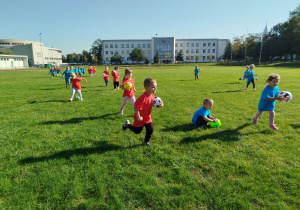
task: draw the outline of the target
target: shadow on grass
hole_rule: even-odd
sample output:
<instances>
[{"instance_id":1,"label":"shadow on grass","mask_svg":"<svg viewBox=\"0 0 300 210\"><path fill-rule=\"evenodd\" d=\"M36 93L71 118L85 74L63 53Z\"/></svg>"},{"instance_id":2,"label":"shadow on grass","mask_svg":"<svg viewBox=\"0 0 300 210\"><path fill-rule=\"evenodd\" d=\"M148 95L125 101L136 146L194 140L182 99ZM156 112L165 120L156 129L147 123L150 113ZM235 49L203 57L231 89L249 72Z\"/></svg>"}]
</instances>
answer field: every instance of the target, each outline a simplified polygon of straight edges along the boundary
<instances>
[{"instance_id":1,"label":"shadow on grass","mask_svg":"<svg viewBox=\"0 0 300 210\"><path fill-rule=\"evenodd\" d=\"M242 84L239 82L230 82L228 83L223 83L226 84Z\"/></svg>"},{"instance_id":2,"label":"shadow on grass","mask_svg":"<svg viewBox=\"0 0 300 210\"><path fill-rule=\"evenodd\" d=\"M245 123L245 124L238 127L234 129L232 129L216 132L212 134L203 135L198 137L188 137L181 140L180 144L185 144L189 143L200 142L205 140L216 139L226 142L227 141L238 141L240 140L239 136L241 136L240 132L238 131L252 124L248 123ZM216 129L214 128L208 128L211 129Z\"/></svg>"},{"instance_id":3,"label":"shadow on grass","mask_svg":"<svg viewBox=\"0 0 300 210\"><path fill-rule=\"evenodd\" d=\"M213 93L224 93L237 92L241 92L243 90L233 90L229 91L224 91L212 92Z\"/></svg>"},{"instance_id":4,"label":"shadow on grass","mask_svg":"<svg viewBox=\"0 0 300 210\"><path fill-rule=\"evenodd\" d=\"M129 149L137 147L142 146L141 144L127 147L122 147L112 144L107 143L107 141L103 141L101 142L97 142L95 147L87 147L75 149L65 150L55 153L51 155L46 155L38 157L31 157L25 158L19 161L21 165L26 164L27 164L45 161L56 159L69 159L73 156L87 156L95 153L102 154L106 152L117 150Z\"/></svg>"},{"instance_id":5,"label":"shadow on grass","mask_svg":"<svg viewBox=\"0 0 300 210\"><path fill-rule=\"evenodd\" d=\"M86 120L90 120L105 119L114 119L116 118L110 116L115 116L119 114L119 112L115 112L117 113L112 113L103 115L96 117L88 117L74 118L67 120L63 121L62 119L62 121L58 120L52 121L48 121L40 123L40 125L57 124L62 124L60 125L69 124L76 124Z\"/></svg>"},{"instance_id":6,"label":"shadow on grass","mask_svg":"<svg viewBox=\"0 0 300 210\"><path fill-rule=\"evenodd\" d=\"M182 124L174 126L175 127L170 127L162 129L164 131L182 131L186 132L191 131L196 129L192 123L185 123L187 124Z\"/></svg>"},{"instance_id":7,"label":"shadow on grass","mask_svg":"<svg viewBox=\"0 0 300 210\"><path fill-rule=\"evenodd\" d=\"M32 101L28 103L30 104L41 103L54 102L69 102L69 100L49 100L45 101Z\"/></svg>"},{"instance_id":8,"label":"shadow on grass","mask_svg":"<svg viewBox=\"0 0 300 210\"><path fill-rule=\"evenodd\" d=\"M300 124L291 124L292 128L295 129L299 129L300 128Z\"/></svg>"}]
</instances>

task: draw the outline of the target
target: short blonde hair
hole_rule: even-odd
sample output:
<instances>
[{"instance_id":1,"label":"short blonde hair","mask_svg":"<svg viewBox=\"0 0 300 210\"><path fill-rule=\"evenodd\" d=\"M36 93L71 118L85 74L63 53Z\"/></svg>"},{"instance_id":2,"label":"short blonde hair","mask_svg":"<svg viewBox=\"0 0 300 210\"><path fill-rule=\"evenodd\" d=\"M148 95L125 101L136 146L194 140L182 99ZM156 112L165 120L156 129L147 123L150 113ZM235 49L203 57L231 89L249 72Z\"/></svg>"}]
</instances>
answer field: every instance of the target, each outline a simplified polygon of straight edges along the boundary
<instances>
[{"instance_id":1,"label":"short blonde hair","mask_svg":"<svg viewBox=\"0 0 300 210\"><path fill-rule=\"evenodd\" d=\"M149 87L152 85L150 84L156 83L156 80L152 78L146 78L144 81L144 87L147 88L145 87Z\"/></svg>"},{"instance_id":2,"label":"short blonde hair","mask_svg":"<svg viewBox=\"0 0 300 210\"><path fill-rule=\"evenodd\" d=\"M269 74L268 80L267 78L266 83L270 82L274 79L280 80L280 75L276 74L271 74L270 76Z\"/></svg>"},{"instance_id":3,"label":"short blonde hair","mask_svg":"<svg viewBox=\"0 0 300 210\"><path fill-rule=\"evenodd\" d=\"M250 67L255 68L255 65L254 64L249 64L251 65L248 67L252 68Z\"/></svg>"},{"instance_id":4,"label":"short blonde hair","mask_svg":"<svg viewBox=\"0 0 300 210\"><path fill-rule=\"evenodd\" d=\"M203 104L210 103L212 103L213 105L214 101L210 98L205 98L203 102Z\"/></svg>"}]
</instances>

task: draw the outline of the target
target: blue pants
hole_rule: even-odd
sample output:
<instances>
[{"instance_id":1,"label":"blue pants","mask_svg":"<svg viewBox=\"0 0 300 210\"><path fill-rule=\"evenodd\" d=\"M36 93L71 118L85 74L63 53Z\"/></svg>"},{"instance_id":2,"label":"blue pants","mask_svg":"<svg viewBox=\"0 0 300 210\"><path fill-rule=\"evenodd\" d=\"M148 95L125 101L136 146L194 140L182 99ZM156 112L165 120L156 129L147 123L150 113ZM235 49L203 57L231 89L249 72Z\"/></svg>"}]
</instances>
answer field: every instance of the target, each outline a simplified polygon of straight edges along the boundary
<instances>
[{"instance_id":1,"label":"blue pants","mask_svg":"<svg viewBox=\"0 0 300 210\"><path fill-rule=\"evenodd\" d=\"M109 82L109 81L105 80L105 83L107 87Z\"/></svg>"}]
</instances>

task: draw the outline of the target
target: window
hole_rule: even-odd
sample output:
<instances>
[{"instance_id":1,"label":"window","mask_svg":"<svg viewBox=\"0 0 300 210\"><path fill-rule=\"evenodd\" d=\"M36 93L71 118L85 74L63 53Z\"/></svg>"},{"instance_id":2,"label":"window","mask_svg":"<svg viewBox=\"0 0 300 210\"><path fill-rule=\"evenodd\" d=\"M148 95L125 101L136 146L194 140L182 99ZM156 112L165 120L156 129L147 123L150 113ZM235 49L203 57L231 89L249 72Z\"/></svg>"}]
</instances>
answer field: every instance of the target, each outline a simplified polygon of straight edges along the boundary
<instances>
[{"instance_id":1,"label":"window","mask_svg":"<svg viewBox=\"0 0 300 210\"><path fill-rule=\"evenodd\" d=\"M183 43L180 43L180 47L183 47Z\"/></svg>"},{"instance_id":2,"label":"window","mask_svg":"<svg viewBox=\"0 0 300 210\"><path fill-rule=\"evenodd\" d=\"M216 59L215 58L215 56L212 56L212 60Z\"/></svg>"},{"instance_id":3,"label":"window","mask_svg":"<svg viewBox=\"0 0 300 210\"><path fill-rule=\"evenodd\" d=\"M175 43L175 47L178 47L178 43Z\"/></svg>"},{"instance_id":4,"label":"window","mask_svg":"<svg viewBox=\"0 0 300 210\"><path fill-rule=\"evenodd\" d=\"M147 44L147 48L150 48L150 44Z\"/></svg>"},{"instance_id":5,"label":"window","mask_svg":"<svg viewBox=\"0 0 300 210\"><path fill-rule=\"evenodd\" d=\"M199 47L199 43L196 43L196 47Z\"/></svg>"},{"instance_id":6,"label":"window","mask_svg":"<svg viewBox=\"0 0 300 210\"><path fill-rule=\"evenodd\" d=\"M186 50L186 53L189 53L189 50Z\"/></svg>"},{"instance_id":7,"label":"window","mask_svg":"<svg viewBox=\"0 0 300 210\"><path fill-rule=\"evenodd\" d=\"M152 51L148 50L148 54L151 54L151 52Z\"/></svg>"},{"instance_id":8,"label":"window","mask_svg":"<svg viewBox=\"0 0 300 210\"><path fill-rule=\"evenodd\" d=\"M207 46L206 45L206 43L203 43L203 47Z\"/></svg>"},{"instance_id":9,"label":"window","mask_svg":"<svg viewBox=\"0 0 300 210\"><path fill-rule=\"evenodd\" d=\"M191 43L191 47L194 47L194 43Z\"/></svg>"},{"instance_id":10,"label":"window","mask_svg":"<svg viewBox=\"0 0 300 210\"><path fill-rule=\"evenodd\" d=\"M115 54L119 52L117 51L115 51Z\"/></svg>"},{"instance_id":11,"label":"window","mask_svg":"<svg viewBox=\"0 0 300 210\"><path fill-rule=\"evenodd\" d=\"M118 48L118 44L115 44L115 48Z\"/></svg>"},{"instance_id":12,"label":"window","mask_svg":"<svg viewBox=\"0 0 300 210\"><path fill-rule=\"evenodd\" d=\"M208 49L208 53L210 53L210 49Z\"/></svg>"},{"instance_id":13,"label":"window","mask_svg":"<svg viewBox=\"0 0 300 210\"><path fill-rule=\"evenodd\" d=\"M131 48L134 48L134 44L131 44Z\"/></svg>"},{"instance_id":14,"label":"window","mask_svg":"<svg viewBox=\"0 0 300 210\"><path fill-rule=\"evenodd\" d=\"M113 55L113 51L109 51L111 52L109 53Z\"/></svg>"},{"instance_id":15,"label":"window","mask_svg":"<svg viewBox=\"0 0 300 210\"><path fill-rule=\"evenodd\" d=\"M189 43L186 43L186 47L189 47Z\"/></svg>"},{"instance_id":16,"label":"window","mask_svg":"<svg viewBox=\"0 0 300 210\"><path fill-rule=\"evenodd\" d=\"M212 49L212 53L215 53L215 49Z\"/></svg>"},{"instance_id":17,"label":"window","mask_svg":"<svg viewBox=\"0 0 300 210\"><path fill-rule=\"evenodd\" d=\"M113 44L110 44L110 48L113 48Z\"/></svg>"},{"instance_id":18,"label":"window","mask_svg":"<svg viewBox=\"0 0 300 210\"><path fill-rule=\"evenodd\" d=\"M199 53L199 49L196 49L196 53Z\"/></svg>"},{"instance_id":19,"label":"window","mask_svg":"<svg viewBox=\"0 0 300 210\"><path fill-rule=\"evenodd\" d=\"M122 55L123 54L126 52L122 51Z\"/></svg>"},{"instance_id":20,"label":"window","mask_svg":"<svg viewBox=\"0 0 300 210\"><path fill-rule=\"evenodd\" d=\"M138 44L138 48L141 48L141 44Z\"/></svg>"},{"instance_id":21,"label":"window","mask_svg":"<svg viewBox=\"0 0 300 210\"><path fill-rule=\"evenodd\" d=\"M127 57L127 61L130 61L130 57Z\"/></svg>"},{"instance_id":22,"label":"window","mask_svg":"<svg viewBox=\"0 0 300 210\"><path fill-rule=\"evenodd\" d=\"M194 49L191 49L191 53L194 53Z\"/></svg>"},{"instance_id":23,"label":"window","mask_svg":"<svg viewBox=\"0 0 300 210\"><path fill-rule=\"evenodd\" d=\"M130 54L129 50L128 49L126 53L129 54Z\"/></svg>"},{"instance_id":24,"label":"window","mask_svg":"<svg viewBox=\"0 0 300 210\"><path fill-rule=\"evenodd\" d=\"M194 56L191 56L191 60L194 60Z\"/></svg>"},{"instance_id":25,"label":"window","mask_svg":"<svg viewBox=\"0 0 300 210\"><path fill-rule=\"evenodd\" d=\"M145 48L146 48L146 44L143 44L142 47Z\"/></svg>"},{"instance_id":26,"label":"window","mask_svg":"<svg viewBox=\"0 0 300 210\"><path fill-rule=\"evenodd\" d=\"M143 54L147 53L145 52L147 51L143 50Z\"/></svg>"},{"instance_id":27,"label":"window","mask_svg":"<svg viewBox=\"0 0 300 210\"><path fill-rule=\"evenodd\" d=\"M213 42L213 46L215 46L215 42Z\"/></svg>"},{"instance_id":28,"label":"window","mask_svg":"<svg viewBox=\"0 0 300 210\"><path fill-rule=\"evenodd\" d=\"M205 56L203 56L203 60L205 60Z\"/></svg>"},{"instance_id":29,"label":"window","mask_svg":"<svg viewBox=\"0 0 300 210\"><path fill-rule=\"evenodd\" d=\"M206 49L203 49L203 53L206 53Z\"/></svg>"},{"instance_id":30,"label":"window","mask_svg":"<svg viewBox=\"0 0 300 210\"><path fill-rule=\"evenodd\" d=\"M108 51L105 51L105 54L108 54Z\"/></svg>"},{"instance_id":31,"label":"window","mask_svg":"<svg viewBox=\"0 0 300 210\"><path fill-rule=\"evenodd\" d=\"M126 48L129 48L129 44L126 44Z\"/></svg>"},{"instance_id":32,"label":"window","mask_svg":"<svg viewBox=\"0 0 300 210\"><path fill-rule=\"evenodd\" d=\"M110 58L106 57L106 61L109 61L109 59Z\"/></svg>"},{"instance_id":33,"label":"window","mask_svg":"<svg viewBox=\"0 0 300 210\"><path fill-rule=\"evenodd\" d=\"M124 48L124 44L121 44L121 48Z\"/></svg>"},{"instance_id":34,"label":"window","mask_svg":"<svg viewBox=\"0 0 300 210\"><path fill-rule=\"evenodd\" d=\"M178 54L178 50L175 50L175 54Z\"/></svg>"},{"instance_id":35,"label":"window","mask_svg":"<svg viewBox=\"0 0 300 210\"><path fill-rule=\"evenodd\" d=\"M208 47L212 46L211 45L211 43L208 43Z\"/></svg>"},{"instance_id":36,"label":"window","mask_svg":"<svg viewBox=\"0 0 300 210\"><path fill-rule=\"evenodd\" d=\"M105 48L108 48L108 44L105 44Z\"/></svg>"}]
</instances>

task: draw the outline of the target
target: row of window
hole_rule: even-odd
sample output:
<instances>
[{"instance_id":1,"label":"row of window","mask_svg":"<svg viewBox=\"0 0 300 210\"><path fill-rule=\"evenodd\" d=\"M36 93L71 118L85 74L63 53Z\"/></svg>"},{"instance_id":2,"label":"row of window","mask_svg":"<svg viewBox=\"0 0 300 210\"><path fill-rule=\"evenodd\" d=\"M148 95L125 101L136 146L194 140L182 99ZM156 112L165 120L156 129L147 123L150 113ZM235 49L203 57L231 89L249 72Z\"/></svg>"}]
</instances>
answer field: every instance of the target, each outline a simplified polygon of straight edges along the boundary
<instances>
[{"instance_id":1,"label":"row of window","mask_svg":"<svg viewBox=\"0 0 300 210\"><path fill-rule=\"evenodd\" d=\"M45 57L46 60L61 60L61 58L55 58L49 57Z\"/></svg>"},{"instance_id":2,"label":"row of window","mask_svg":"<svg viewBox=\"0 0 300 210\"><path fill-rule=\"evenodd\" d=\"M193 50L195 49L191 49L191 53L194 53L196 50L196 53L199 53L201 51L199 49ZM215 49L210 50L212 49L207 49L207 53L215 53ZM206 49L203 49L202 52L205 53L206 53ZM188 48L186 51L186 53L189 53L190 52ZM178 54L179 50L175 50L175 53Z\"/></svg>"},{"instance_id":3,"label":"row of window","mask_svg":"<svg viewBox=\"0 0 300 210\"><path fill-rule=\"evenodd\" d=\"M147 45L147 48L150 48L150 44L136 44L138 45L132 44L121 44L121 48L125 48L126 45L126 48L129 48L130 45L131 48L135 48L136 45L137 47L138 48L146 48ZM112 45L114 44L109 44L110 48L118 48L119 45L118 44ZM105 44L105 48L108 48L108 44Z\"/></svg>"},{"instance_id":4,"label":"row of window","mask_svg":"<svg viewBox=\"0 0 300 210\"><path fill-rule=\"evenodd\" d=\"M22 61L24 59L18 58L13 58L14 61ZM9 61L9 58L1 58L1 61Z\"/></svg>"},{"instance_id":5,"label":"row of window","mask_svg":"<svg viewBox=\"0 0 300 210\"><path fill-rule=\"evenodd\" d=\"M26 45L23 43L0 43L0 45Z\"/></svg>"},{"instance_id":6,"label":"row of window","mask_svg":"<svg viewBox=\"0 0 300 210\"><path fill-rule=\"evenodd\" d=\"M196 47L194 46L199 47L199 43L194 44L196 43L186 43L186 47L190 47L191 44L191 47ZM203 47L209 46L208 47L212 46L216 46L215 42L211 43L203 43ZM183 43L179 43L179 46L182 47L183 47ZM178 43L175 43L175 47L178 47Z\"/></svg>"},{"instance_id":7,"label":"row of window","mask_svg":"<svg viewBox=\"0 0 300 210\"><path fill-rule=\"evenodd\" d=\"M196 60L194 56L186 56L186 60ZM202 56L202 59L205 60L206 58L209 59L207 55L207 58L206 56ZM210 57L212 61L213 60L215 59L215 56L212 56Z\"/></svg>"},{"instance_id":8,"label":"row of window","mask_svg":"<svg viewBox=\"0 0 300 210\"><path fill-rule=\"evenodd\" d=\"M112 56L115 52L116 53L119 51L112 52L114 51L105 51L105 55L111 54ZM130 54L130 51L128 50L127 49L126 54ZM151 51L149 50L148 49L147 54L151 54ZM125 53L125 51L121 51L121 54L124 55ZM146 54L146 52L147 51L143 50L143 53Z\"/></svg>"}]
</instances>

